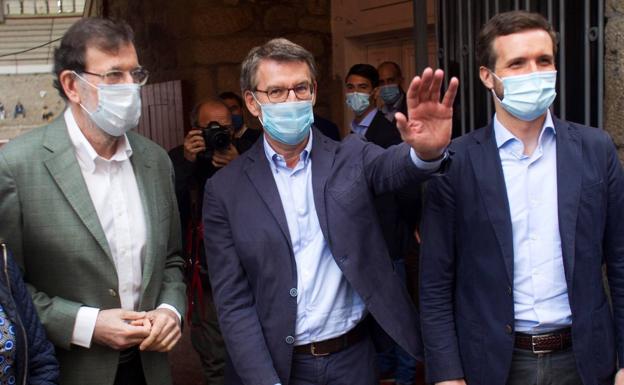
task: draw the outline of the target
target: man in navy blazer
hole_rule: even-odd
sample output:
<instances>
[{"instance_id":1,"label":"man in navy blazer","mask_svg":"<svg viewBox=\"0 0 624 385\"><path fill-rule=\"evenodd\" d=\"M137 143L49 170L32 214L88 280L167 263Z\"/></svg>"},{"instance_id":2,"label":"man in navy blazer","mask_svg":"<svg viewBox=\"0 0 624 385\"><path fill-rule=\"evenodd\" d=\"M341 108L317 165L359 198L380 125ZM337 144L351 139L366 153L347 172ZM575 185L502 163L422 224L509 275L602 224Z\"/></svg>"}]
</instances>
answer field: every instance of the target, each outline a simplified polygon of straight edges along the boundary
<instances>
[{"instance_id":1,"label":"man in navy blazer","mask_svg":"<svg viewBox=\"0 0 624 385\"><path fill-rule=\"evenodd\" d=\"M492 91L496 114L490 124L454 141L449 148L454 159L445 175L432 181L428 187L424 212L421 276L421 317L428 381L438 384L500 385L533 384L573 385L623 384L622 369L616 371L616 362L624 366L624 177L612 139L602 130L560 120L552 116L548 109L555 97L555 34L543 16L522 11L514 11L494 16L483 28L476 43L482 83ZM612 316L603 284L603 264L606 268L613 304Z\"/></svg>"},{"instance_id":2,"label":"man in navy blazer","mask_svg":"<svg viewBox=\"0 0 624 385\"><path fill-rule=\"evenodd\" d=\"M205 245L209 272L221 328L231 361L226 368L226 384L297 385L315 383L372 385L376 382L375 356L368 327L369 315L408 352L417 357L422 356L417 314L406 290L396 277L384 241L373 202L374 196L425 180L444 164L445 149L450 141L452 106L458 83L454 78L443 100L439 101L443 72L429 69L413 80L408 93L410 108L408 116L398 115L397 122L405 143L385 150L357 136L351 136L338 143L312 129L312 108L317 96L316 72L313 56L305 49L285 39L275 39L251 50L242 64L241 87L249 111L262 122L265 134L249 151L215 174L206 184L204 200Z\"/></svg>"}]
</instances>

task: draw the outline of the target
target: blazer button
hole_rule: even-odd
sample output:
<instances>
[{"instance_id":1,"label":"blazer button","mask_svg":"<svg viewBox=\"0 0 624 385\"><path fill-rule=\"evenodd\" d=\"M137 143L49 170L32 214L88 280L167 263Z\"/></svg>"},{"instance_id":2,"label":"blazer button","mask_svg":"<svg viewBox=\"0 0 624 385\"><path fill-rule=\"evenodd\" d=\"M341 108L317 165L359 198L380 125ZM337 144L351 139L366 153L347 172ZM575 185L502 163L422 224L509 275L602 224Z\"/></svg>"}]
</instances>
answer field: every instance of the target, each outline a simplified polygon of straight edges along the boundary
<instances>
[{"instance_id":1,"label":"blazer button","mask_svg":"<svg viewBox=\"0 0 624 385\"><path fill-rule=\"evenodd\" d=\"M513 327L509 324L508 323L505 327L506 331L508 334L512 334L513 332Z\"/></svg>"},{"instance_id":2,"label":"blazer button","mask_svg":"<svg viewBox=\"0 0 624 385\"><path fill-rule=\"evenodd\" d=\"M293 344L295 340L294 337L293 337L289 335L285 338L285 342L290 345L291 344Z\"/></svg>"},{"instance_id":3,"label":"blazer button","mask_svg":"<svg viewBox=\"0 0 624 385\"><path fill-rule=\"evenodd\" d=\"M117 296L117 292L113 289L112 288L108 290L109 294L113 297L116 297Z\"/></svg>"},{"instance_id":4,"label":"blazer button","mask_svg":"<svg viewBox=\"0 0 624 385\"><path fill-rule=\"evenodd\" d=\"M507 288L507 293L508 295L512 295L512 288L513 287L509 286Z\"/></svg>"},{"instance_id":5,"label":"blazer button","mask_svg":"<svg viewBox=\"0 0 624 385\"><path fill-rule=\"evenodd\" d=\"M291 288L289 293L290 293L291 298L292 297L296 297L298 294L298 290L295 288Z\"/></svg>"}]
</instances>

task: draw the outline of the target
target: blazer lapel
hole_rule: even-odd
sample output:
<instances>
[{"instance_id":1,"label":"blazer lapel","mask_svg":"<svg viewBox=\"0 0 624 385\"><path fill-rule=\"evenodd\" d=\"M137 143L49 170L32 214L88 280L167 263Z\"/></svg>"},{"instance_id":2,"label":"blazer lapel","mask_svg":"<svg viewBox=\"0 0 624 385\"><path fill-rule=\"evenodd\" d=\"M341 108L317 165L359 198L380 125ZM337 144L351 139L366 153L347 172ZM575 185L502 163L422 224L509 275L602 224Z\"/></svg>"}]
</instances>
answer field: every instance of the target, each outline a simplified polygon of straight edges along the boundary
<instances>
[{"instance_id":1,"label":"blazer lapel","mask_svg":"<svg viewBox=\"0 0 624 385\"><path fill-rule=\"evenodd\" d=\"M53 179L85 226L95 239L107 256L113 261L109 246L92 202L80 168L63 119L59 119L47 129L44 145L53 154L44 162Z\"/></svg>"},{"instance_id":2,"label":"blazer lapel","mask_svg":"<svg viewBox=\"0 0 624 385\"><path fill-rule=\"evenodd\" d=\"M328 224L325 201L325 189L327 180L330 175L336 149L336 145L314 128L313 139L313 143L311 152L312 170L312 177L313 193L315 208L321 229L326 240L330 239L328 232Z\"/></svg>"},{"instance_id":3,"label":"blazer lapel","mask_svg":"<svg viewBox=\"0 0 624 385\"><path fill-rule=\"evenodd\" d=\"M500 247L509 282L513 282L513 244L512 227L506 187L500 158L494 135L492 123L474 137L478 143L470 147L469 152L477 182L489 218Z\"/></svg>"},{"instance_id":4,"label":"blazer lapel","mask_svg":"<svg viewBox=\"0 0 624 385\"><path fill-rule=\"evenodd\" d=\"M146 224L146 234L145 259L143 262L141 293L141 299L142 299L144 291L150 281L154 266L154 257L156 254L154 247L156 243L155 234L162 234L154 227L159 225L158 214L158 210L159 206L157 200L156 192L160 190L154 185L157 183L163 183L155 173L151 164L156 164L156 161L151 159L150 154L140 142L132 140L132 135L130 132L128 136L133 152L131 160L143 208Z\"/></svg>"},{"instance_id":5,"label":"blazer lapel","mask_svg":"<svg viewBox=\"0 0 624 385\"><path fill-rule=\"evenodd\" d=\"M578 133L565 122L553 118L556 131L557 158L557 182L558 216L562 252L564 263L566 279L569 292L572 288L575 256L575 237L582 178L582 145Z\"/></svg>"},{"instance_id":6,"label":"blazer lapel","mask_svg":"<svg viewBox=\"0 0 624 385\"><path fill-rule=\"evenodd\" d=\"M287 241L292 251L292 244L288 227L287 221L276 184L264 150L264 138L259 138L251 149L246 152L248 164L245 168L245 172L260 196L265 203Z\"/></svg>"}]
</instances>

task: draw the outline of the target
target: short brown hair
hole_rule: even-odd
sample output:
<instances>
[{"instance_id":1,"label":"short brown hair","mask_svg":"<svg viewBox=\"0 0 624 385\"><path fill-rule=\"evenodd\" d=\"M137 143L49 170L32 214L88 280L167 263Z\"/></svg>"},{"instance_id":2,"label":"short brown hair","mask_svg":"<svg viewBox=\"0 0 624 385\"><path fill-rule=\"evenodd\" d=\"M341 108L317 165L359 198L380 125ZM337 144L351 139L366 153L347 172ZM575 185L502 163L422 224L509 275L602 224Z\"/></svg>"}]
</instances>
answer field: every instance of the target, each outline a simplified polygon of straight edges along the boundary
<instances>
[{"instance_id":1,"label":"short brown hair","mask_svg":"<svg viewBox=\"0 0 624 385\"><path fill-rule=\"evenodd\" d=\"M493 42L499 36L504 36L528 30L540 29L546 31L552 39L553 51L554 56L557 52L556 35L551 25L541 14L524 11L511 11L498 14L492 17L482 28L477 39L476 48L477 65L492 69L495 65L497 58L493 48Z\"/></svg>"}]
</instances>

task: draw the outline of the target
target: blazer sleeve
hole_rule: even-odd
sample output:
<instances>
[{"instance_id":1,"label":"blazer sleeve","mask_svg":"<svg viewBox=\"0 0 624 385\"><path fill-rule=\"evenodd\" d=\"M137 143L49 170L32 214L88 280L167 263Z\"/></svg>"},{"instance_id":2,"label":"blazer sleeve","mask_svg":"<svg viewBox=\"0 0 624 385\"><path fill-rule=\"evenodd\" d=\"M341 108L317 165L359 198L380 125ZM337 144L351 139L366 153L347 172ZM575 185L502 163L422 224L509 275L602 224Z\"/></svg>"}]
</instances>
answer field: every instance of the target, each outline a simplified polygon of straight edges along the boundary
<instances>
[{"instance_id":1,"label":"blazer sleeve","mask_svg":"<svg viewBox=\"0 0 624 385\"><path fill-rule=\"evenodd\" d=\"M454 315L455 249L455 195L448 176L433 178L428 184L423 216L422 231L420 278L420 303L422 331L424 346L427 382L435 382L463 378L464 376L458 346Z\"/></svg>"},{"instance_id":2,"label":"blazer sleeve","mask_svg":"<svg viewBox=\"0 0 624 385\"><path fill-rule=\"evenodd\" d=\"M425 181L431 177L433 173L428 171L422 170L417 167L412 160L410 154L410 146L405 143L392 146L385 150L377 145L371 143L365 142L361 151L363 170L365 174L369 185L372 189L375 195L398 191L408 186L413 183L420 183Z\"/></svg>"},{"instance_id":3,"label":"blazer sleeve","mask_svg":"<svg viewBox=\"0 0 624 385\"><path fill-rule=\"evenodd\" d=\"M203 208L204 212L204 241L206 252L208 269L220 325L228 353L239 376L245 385L273 385L281 382L274 367L270 353L266 344L255 306L255 301L246 275L235 249L230 225L224 205L220 200L213 184L213 179L209 179L205 187Z\"/></svg>"},{"instance_id":4,"label":"blazer sleeve","mask_svg":"<svg viewBox=\"0 0 624 385\"><path fill-rule=\"evenodd\" d=\"M35 308L29 293L24 283L18 267L12 258L9 258L9 271L11 278L13 298L20 316L26 335L26 340L28 344L28 372L29 384L34 385L52 385L57 383L59 375L59 366L55 356L54 347L48 339L44 329L40 322Z\"/></svg>"},{"instance_id":5,"label":"blazer sleeve","mask_svg":"<svg viewBox=\"0 0 624 385\"><path fill-rule=\"evenodd\" d=\"M605 151L607 155L607 207L607 213L605 233L603 244L609 286L612 298L616 340L619 368L624 368L624 222L621 218L624 218L624 174L615 146L609 137L605 133Z\"/></svg>"}]
</instances>

